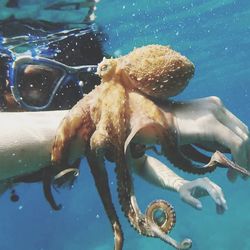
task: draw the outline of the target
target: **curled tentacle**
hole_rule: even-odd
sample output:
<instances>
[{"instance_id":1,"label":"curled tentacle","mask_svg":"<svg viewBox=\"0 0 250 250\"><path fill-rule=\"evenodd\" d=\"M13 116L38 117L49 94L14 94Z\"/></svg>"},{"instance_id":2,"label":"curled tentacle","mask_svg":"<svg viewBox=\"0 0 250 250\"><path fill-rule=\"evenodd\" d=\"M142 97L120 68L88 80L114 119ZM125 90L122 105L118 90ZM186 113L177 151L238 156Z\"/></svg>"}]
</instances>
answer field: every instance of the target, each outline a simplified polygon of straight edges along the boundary
<instances>
[{"instance_id":1,"label":"curled tentacle","mask_svg":"<svg viewBox=\"0 0 250 250\"><path fill-rule=\"evenodd\" d=\"M192 240L186 239L180 243L178 243L163 231L159 225L152 220L150 216L145 216L140 210L135 197L133 188L133 184L130 171L123 153L117 154L116 162L117 168L116 166L117 181L119 200L126 217L128 218L130 223L140 234L151 237L155 237L159 238L177 249L188 249L192 246L191 241ZM155 201L152 206L152 208L162 208L165 214L169 216L169 221L165 224L166 232L171 230L174 224L175 220L173 209L171 209L169 205L163 206L163 201L159 202ZM150 209L147 215L151 214ZM169 203L164 203L165 204Z\"/></svg>"},{"instance_id":2,"label":"curled tentacle","mask_svg":"<svg viewBox=\"0 0 250 250\"><path fill-rule=\"evenodd\" d=\"M53 210L60 210L61 208L61 204L57 205L54 199L51 188L53 181L54 172L50 165L34 173L32 173L20 176L14 178L12 182L14 183L18 183L23 182L25 183L42 182L44 195L46 199L50 205Z\"/></svg>"},{"instance_id":3,"label":"curled tentacle","mask_svg":"<svg viewBox=\"0 0 250 250\"><path fill-rule=\"evenodd\" d=\"M72 186L76 178L79 174L79 171L80 159L76 160L72 165L73 166L63 170L56 174L56 169L50 166L44 169L42 176L43 189L44 193L46 199L54 210L60 210L62 206L61 204L57 205L54 199L51 188L52 184L55 188L55 186L60 187L64 186L65 188L66 186L70 187Z\"/></svg>"},{"instance_id":4,"label":"curled tentacle","mask_svg":"<svg viewBox=\"0 0 250 250\"><path fill-rule=\"evenodd\" d=\"M52 168L51 168L46 171L44 171L43 180L42 178L43 186L43 191L46 199L54 210L59 210L63 207L62 206L61 204L57 205L52 194L51 187L52 180L52 176L51 171L52 173Z\"/></svg>"},{"instance_id":5,"label":"curled tentacle","mask_svg":"<svg viewBox=\"0 0 250 250\"><path fill-rule=\"evenodd\" d=\"M133 186L129 167L123 150L127 133L129 112L127 100L128 98L123 87L118 84L116 89L112 88L111 82L106 82L105 85L103 94L106 96L112 96L112 99L104 99L100 98L99 106L106 107L112 107L112 112L104 108L102 112L94 116L98 118L96 121L96 130L90 138L90 149L98 154L96 155L104 154L106 158L110 159L116 163L116 168L118 191L120 203L125 214L128 218L132 226L141 234L148 236L164 238L163 233L156 225L148 221L144 214L141 213L134 195ZM109 71L105 70L105 77L109 77ZM112 66L109 70L113 70ZM165 241L169 243L169 240Z\"/></svg>"},{"instance_id":6,"label":"curled tentacle","mask_svg":"<svg viewBox=\"0 0 250 250\"><path fill-rule=\"evenodd\" d=\"M168 233L171 231L175 224L176 220L176 215L174 209L171 204L170 204L163 200L155 200L157 201L153 201L147 208L146 213L145 213L148 220L152 223L154 223L158 225L163 232ZM157 216L157 213L161 213L159 214Z\"/></svg>"}]
</instances>

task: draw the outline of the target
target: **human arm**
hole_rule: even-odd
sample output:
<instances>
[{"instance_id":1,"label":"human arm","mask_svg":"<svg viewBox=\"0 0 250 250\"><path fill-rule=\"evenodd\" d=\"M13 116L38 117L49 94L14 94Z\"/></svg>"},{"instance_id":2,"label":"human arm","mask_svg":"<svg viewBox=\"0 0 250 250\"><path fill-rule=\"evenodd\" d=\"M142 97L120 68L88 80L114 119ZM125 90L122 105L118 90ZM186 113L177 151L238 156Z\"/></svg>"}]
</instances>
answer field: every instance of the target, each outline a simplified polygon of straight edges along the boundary
<instances>
[{"instance_id":1,"label":"human arm","mask_svg":"<svg viewBox=\"0 0 250 250\"><path fill-rule=\"evenodd\" d=\"M207 178L200 178L190 181L184 179L176 174L171 170L164 164L157 159L148 155L144 155L140 158L135 159L131 158L130 162L134 172L141 177L152 184L153 184L162 188L175 191L179 193L182 200L197 209L202 209L202 205L198 198L202 196L210 195L213 200L215 201L218 214L219 213L223 213L227 208L226 199L225 201L224 195L220 187L211 181Z\"/></svg>"}]
</instances>

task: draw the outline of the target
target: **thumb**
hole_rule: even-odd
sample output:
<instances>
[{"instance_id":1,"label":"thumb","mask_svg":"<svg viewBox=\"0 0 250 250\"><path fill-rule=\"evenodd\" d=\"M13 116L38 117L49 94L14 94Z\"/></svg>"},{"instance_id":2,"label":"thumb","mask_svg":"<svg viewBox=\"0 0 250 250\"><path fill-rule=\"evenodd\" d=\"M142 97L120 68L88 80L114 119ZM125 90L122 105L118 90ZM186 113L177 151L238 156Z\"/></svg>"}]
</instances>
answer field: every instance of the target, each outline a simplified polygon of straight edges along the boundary
<instances>
[{"instance_id":1,"label":"thumb","mask_svg":"<svg viewBox=\"0 0 250 250\"><path fill-rule=\"evenodd\" d=\"M197 199L192 196L191 195L189 192L184 192L180 193L180 195L182 200L190 205L195 208L199 210L203 209L202 208L202 203Z\"/></svg>"}]
</instances>

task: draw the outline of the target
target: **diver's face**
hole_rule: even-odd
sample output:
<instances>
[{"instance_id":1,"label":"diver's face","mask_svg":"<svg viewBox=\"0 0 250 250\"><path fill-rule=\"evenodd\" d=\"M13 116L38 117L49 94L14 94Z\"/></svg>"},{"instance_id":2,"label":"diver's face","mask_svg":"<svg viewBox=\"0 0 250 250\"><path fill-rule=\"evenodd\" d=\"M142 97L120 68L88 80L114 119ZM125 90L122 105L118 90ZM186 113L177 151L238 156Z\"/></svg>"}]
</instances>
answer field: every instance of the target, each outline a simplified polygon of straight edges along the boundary
<instances>
[{"instance_id":1,"label":"diver's face","mask_svg":"<svg viewBox=\"0 0 250 250\"><path fill-rule=\"evenodd\" d=\"M19 87L21 98L30 105L38 106L42 106L46 104L53 90L52 84L59 78L59 73L56 69L51 70L48 66L40 65L27 65L23 70L21 79L19 83L20 89ZM4 96L5 102L7 106L7 111L24 111L16 102L14 98L11 93L5 91ZM55 107L56 110L59 107Z\"/></svg>"},{"instance_id":2,"label":"diver's face","mask_svg":"<svg viewBox=\"0 0 250 250\"><path fill-rule=\"evenodd\" d=\"M19 72L19 79L17 83L17 87L19 92L20 97L24 103L30 106L37 107L41 107L49 105L45 110L52 110L69 109L73 107L76 103L76 102L82 98L83 92L86 94L92 90L94 86L100 83L100 78L94 73L89 73L79 74L77 79L72 79L61 83L62 78L64 73L61 69L57 68L53 68L46 65L41 65L23 64ZM10 105L6 105L8 106L7 111L13 111L13 109L10 109ZM79 81L83 82L83 86L79 86ZM57 86L59 82L62 86ZM12 104L14 99L12 96ZM17 102L16 104L17 108L18 106Z\"/></svg>"},{"instance_id":3,"label":"diver's face","mask_svg":"<svg viewBox=\"0 0 250 250\"><path fill-rule=\"evenodd\" d=\"M23 99L26 102L30 105L38 106L42 106L48 103L49 97L50 97L54 87L55 81L59 78L60 72L54 69L53 70L47 66L39 65L27 65L23 71L23 75L22 76L21 81L20 93Z\"/></svg>"}]
</instances>

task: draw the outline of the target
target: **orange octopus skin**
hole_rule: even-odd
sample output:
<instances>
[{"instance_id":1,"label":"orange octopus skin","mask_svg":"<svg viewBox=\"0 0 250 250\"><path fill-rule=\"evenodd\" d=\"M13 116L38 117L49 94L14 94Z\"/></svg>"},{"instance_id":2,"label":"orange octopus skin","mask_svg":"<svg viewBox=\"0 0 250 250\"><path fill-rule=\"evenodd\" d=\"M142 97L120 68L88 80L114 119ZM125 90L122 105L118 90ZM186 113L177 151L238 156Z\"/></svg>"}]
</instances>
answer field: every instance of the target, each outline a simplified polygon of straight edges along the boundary
<instances>
[{"instance_id":1,"label":"orange octopus skin","mask_svg":"<svg viewBox=\"0 0 250 250\"><path fill-rule=\"evenodd\" d=\"M194 74L194 64L184 56L173 50L169 46L155 45L150 45L135 49L127 55L114 59L105 59L100 63L98 72L105 83L111 75L113 78L114 74L121 77L119 82L128 87L136 89L149 96L159 99L165 99L176 95L183 91Z\"/></svg>"},{"instance_id":2,"label":"orange octopus skin","mask_svg":"<svg viewBox=\"0 0 250 250\"><path fill-rule=\"evenodd\" d=\"M125 159L124 151L124 147L126 139L131 132L131 128L140 129L152 123L159 124L159 128L166 127L166 118L159 109L152 101L141 95L129 91L126 93L125 88L120 84L110 81L97 87L87 96L77 103L61 123L56 136L52 153L52 160L60 164L62 160L67 161L63 156L68 155L67 151L71 141L80 136L81 136L84 142L83 154L87 157L92 173L95 178L97 188L104 203L110 200L110 204L105 208L109 218L117 218L115 219L110 219L115 235L115 245L120 246L114 249L121 249L123 240L121 228L112 204L109 191L103 188L104 184L100 178L106 175L102 167L103 162L99 157L105 150L111 148L116 166L116 172L118 180L118 189L119 199L123 209L131 224L140 234L153 237L159 237L166 241L167 236L152 223L152 219L147 218L139 209L133 191L133 185L129 167ZM173 227L175 223L175 214L173 208L167 203L165 204L167 217L169 221L165 223L164 232L169 232ZM143 114L139 111L140 107L138 101L143 104L145 112ZM136 115L142 115L143 123L136 124L132 121L141 121L140 117L136 117ZM154 130L152 131L152 139L155 139ZM152 206L157 207L157 201ZM163 203L159 201L160 208ZM150 205L148 212L152 209ZM101 172L98 172L100 168L102 168ZM111 98L104 98L107 96Z\"/></svg>"},{"instance_id":3,"label":"orange octopus skin","mask_svg":"<svg viewBox=\"0 0 250 250\"><path fill-rule=\"evenodd\" d=\"M102 79L101 85L97 87L89 94L76 104L62 122L57 132L52 150L51 158L54 163L58 164L67 163L67 152L70 148L71 141L80 137L83 142L83 154L87 156L88 161L107 214L110 219L115 235L115 249L121 249L123 240L121 228L112 203L107 180L105 185L100 179L100 175L105 174L105 170L102 159L107 149L113 151L113 159L116 165L119 198L123 211L133 227L140 233L147 236L158 237L179 249L186 249L190 247L190 241L184 241L178 244L155 225L141 212L137 204L133 189L133 183L129 167L126 160L127 148L132 138L140 131L149 130L152 137L153 143L160 143L164 128L172 128L171 117L166 117L156 105L144 95L160 98L166 98L181 92L193 74L194 68L192 63L178 53L165 46L155 45L150 45L135 50L126 56L115 59L105 59L99 64L98 73ZM169 232L173 226L175 218L173 209L169 206L167 217L173 220L166 224L165 232ZM139 106L143 106L143 114ZM133 92L138 92L138 95L133 95Z\"/></svg>"},{"instance_id":4,"label":"orange octopus skin","mask_svg":"<svg viewBox=\"0 0 250 250\"><path fill-rule=\"evenodd\" d=\"M115 59L105 59L99 64L98 73L102 79L101 85L97 87L90 93L76 104L64 119L58 129L52 150L51 159L56 164L67 163L71 142L78 138L82 139L82 154L86 155L96 186L113 229L115 244L115 250L122 250L123 236L120 223L113 205L104 163L104 158L107 152L111 152L111 159L115 162L119 200L123 210L131 225L141 234L152 237L157 237L178 249L190 249L192 242L188 239L178 243L167 234L175 224L175 214L172 206L161 200L151 203L145 215L141 212L137 203L133 188L133 182L130 171L129 163L131 158L130 145L131 141L144 144L158 144L162 146L163 152L173 164L178 166L187 171L197 172L196 168L182 153L179 149L173 117L174 116L161 106L165 99L181 92L186 86L194 71L194 65L185 57L165 46L157 45L150 45L135 50L125 56ZM243 171L217 151L212 157L209 163L204 168L199 169L200 173L211 171L219 164ZM153 211L158 208L163 209L168 220L160 226L155 222L152 215Z\"/></svg>"}]
</instances>

